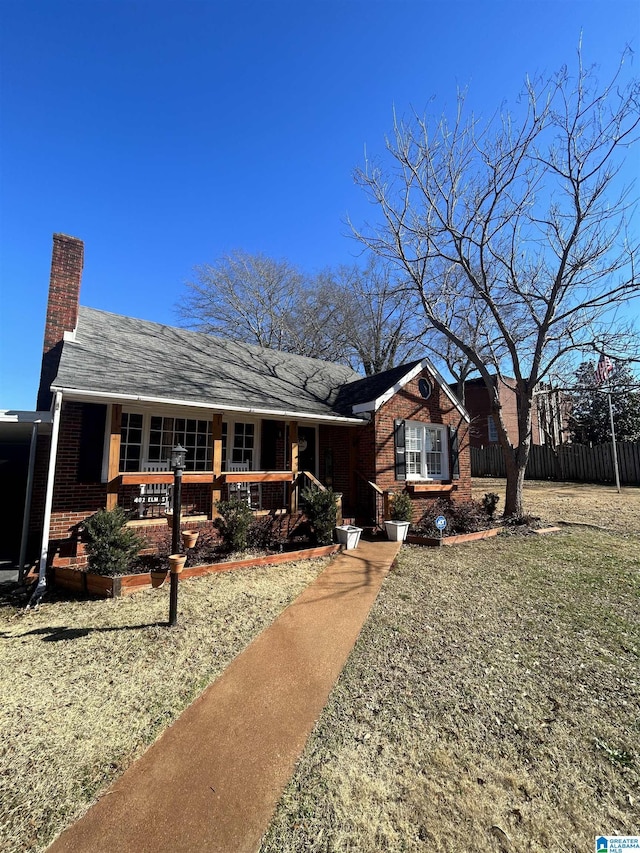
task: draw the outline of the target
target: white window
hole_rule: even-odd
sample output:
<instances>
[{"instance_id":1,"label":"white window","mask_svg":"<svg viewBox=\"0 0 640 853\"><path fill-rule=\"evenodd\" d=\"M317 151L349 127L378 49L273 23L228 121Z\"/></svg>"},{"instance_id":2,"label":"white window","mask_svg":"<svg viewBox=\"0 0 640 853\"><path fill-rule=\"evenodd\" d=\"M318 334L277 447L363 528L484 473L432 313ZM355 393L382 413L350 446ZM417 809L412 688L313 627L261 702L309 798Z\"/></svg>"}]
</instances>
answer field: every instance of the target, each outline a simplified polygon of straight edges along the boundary
<instances>
[{"instance_id":1,"label":"white window","mask_svg":"<svg viewBox=\"0 0 640 853\"><path fill-rule=\"evenodd\" d=\"M139 471L142 457L143 431L143 414L127 413L122 413L121 430L120 459L119 470L124 472Z\"/></svg>"},{"instance_id":2,"label":"white window","mask_svg":"<svg viewBox=\"0 0 640 853\"><path fill-rule=\"evenodd\" d=\"M162 461L170 459L172 449L178 442L187 450L185 462L185 470L198 471L212 470L212 422L202 419L191 419L156 416L150 416L150 422L148 452L148 461Z\"/></svg>"},{"instance_id":3,"label":"white window","mask_svg":"<svg viewBox=\"0 0 640 853\"><path fill-rule=\"evenodd\" d=\"M247 463L252 470L255 436L255 427L253 423L234 422L234 440L231 461L235 463Z\"/></svg>"},{"instance_id":4,"label":"white window","mask_svg":"<svg viewBox=\"0 0 640 853\"><path fill-rule=\"evenodd\" d=\"M185 467L189 471L212 471L213 432L211 419L202 418L187 418L149 413L123 412L121 425L120 470L130 472L140 471L146 462L162 462L170 459L172 449L178 442L187 449ZM252 471L258 461L259 451L257 440L258 429L254 422L222 421L222 443L223 471L227 462L246 462ZM106 469L102 474L106 478Z\"/></svg>"},{"instance_id":5,"label":"white window","mask_svg":"<svg viewBox=\"0 0 640 853\"><path fill-rule=\"evenodd\" d=\"M416 422L405 422L405 449L407 479L448 479L449 473L446 427Z\"/></svg>"},{"instance_id":6,"label":"white window","mask_svg":"<svg viewBox=\"0 0 640 853\"><path fill-rule=\"evenodd\" d=\"M498 437L497 428L493 416L488 416L488 441L491 443L498 443Z\"/></svg>"}]
</instances>

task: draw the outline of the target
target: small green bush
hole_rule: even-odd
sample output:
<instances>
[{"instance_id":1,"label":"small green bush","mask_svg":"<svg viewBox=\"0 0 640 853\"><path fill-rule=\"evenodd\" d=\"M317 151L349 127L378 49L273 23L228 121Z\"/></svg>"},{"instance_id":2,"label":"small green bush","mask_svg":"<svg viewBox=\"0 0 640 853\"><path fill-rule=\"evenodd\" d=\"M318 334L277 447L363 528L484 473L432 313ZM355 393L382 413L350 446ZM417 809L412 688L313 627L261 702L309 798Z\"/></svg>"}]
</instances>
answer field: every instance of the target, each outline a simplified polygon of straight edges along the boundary
<instances>
[{"instance_id":1,"label":"small green bush","mask_svg":"<svg viewBox=\"0 0 640 853\"><path fill-rule=\"evenodd\" d=\"M394 494L391 504L391 520L403 522L412 522L413 516L413 503L409 494L405 491Z\"/></svg>"},{"instance_id":2,"label":"small green bush","mask_svg":"<svg viewBox=\"0 0 640 853\"><path fill-rule=\"evenodd\" d=\"M88 557L88 572L111 576L124 574L130 571L144 542L132 529L126 527L127 515L120 506L110 510L102 509L86 520L83 525L83 537Z\"/></svg>"},{"instance_id":3,"label":"small green bush","mask_svg":"<svg viewBox=\"0 0 640 853\"><path fill-rule=\"evenodd\" d=\"M220 535L225 551L239 551L246 550L249 544L249 532L253 519L253 514L247 502L233 497L226 501L221 501L216 504L220 517L216 518L213 523Z\"/></svg>"},{"instance_id":4,"label":"small green bush","mask_svg":"<svg viewBox=\"0 0 640 853\"><path fill-rule=\"evenodd\" d=\"M319 545L328 545L333 543L333 532L337 522L336 493L331 489L324 490L307 488L302 491L302 496L305 502L305 512L309 521L315 542Z\"/></svg>"}]
</instances>

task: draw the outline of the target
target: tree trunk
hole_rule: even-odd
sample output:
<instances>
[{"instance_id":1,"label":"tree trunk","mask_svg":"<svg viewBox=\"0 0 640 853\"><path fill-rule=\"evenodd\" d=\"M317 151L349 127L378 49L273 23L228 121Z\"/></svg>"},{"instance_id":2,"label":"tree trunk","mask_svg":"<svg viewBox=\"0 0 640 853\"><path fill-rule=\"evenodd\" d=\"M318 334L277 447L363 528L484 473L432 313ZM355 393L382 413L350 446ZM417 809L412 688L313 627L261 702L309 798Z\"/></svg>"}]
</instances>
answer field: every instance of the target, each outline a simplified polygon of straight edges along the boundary
<instances>
[{"instance_id":1,"label":"tree trunk","mask_svg":"<svg viewBox=\"0 0 640 853\"><path fill-rule=\"evenodd\" d=\"M519 455L520 448L516 448L505 454L506 474L506 489L504 513L505 518L514 516L518 517L523 515L523 488L526 465L526 460L524 466L518 464L517 458Z\"/></svg>"},{"instance_id":2,"label":"tree trunk","mask_svg":"<svg viewBox=\"0 0 640 853\"><path fill-rule=\"evenodd\" d=\"M523 487L526 469L528 461L531 443L531 412L532 400L521 393L518 397L518 446L505 453L506 472L507 476L504 517L520 517L524 514L523 507Z\"/></svg>"}]
</instances>

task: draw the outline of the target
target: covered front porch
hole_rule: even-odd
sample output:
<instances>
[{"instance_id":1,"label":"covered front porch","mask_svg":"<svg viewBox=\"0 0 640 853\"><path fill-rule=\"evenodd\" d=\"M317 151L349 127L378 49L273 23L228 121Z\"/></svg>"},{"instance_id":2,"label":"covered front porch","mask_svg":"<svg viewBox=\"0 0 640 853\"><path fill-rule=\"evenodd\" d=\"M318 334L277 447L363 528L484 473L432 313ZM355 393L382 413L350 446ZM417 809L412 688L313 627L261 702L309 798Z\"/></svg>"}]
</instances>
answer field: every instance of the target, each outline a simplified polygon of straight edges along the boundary
<instances>
[{"instance_id":1,"label":"covered front porch","mask_svg":"<svg viewBox=\"0 0 640 853\"><path fill-rule=\"evenodd\" d=\"M162 517L172 505L172 487L174 476L169 464L170 448L175 441L187 446L187 468L182 475L181 514L210 520L217 516L217 503L235 496L247 501L256 514L298 514L303 502L302 493L305 488L324 489L334 484L333 468L322 465L324 475L329 470L328 483L319 479L319 458L322 444L324 464L333 458L333 452L326 449L326 440L321 441L321 424L293 419L252 418L240 413L211 413L174 411L169 414L156 414L149 411L128 409L119 403L110 407L106 460L107 509L121 506L131 513L134 521ZM343 442L348 446L350 429L343 428ZM342 517L341 498L337 509Z\"/></svg>"}]
</instances>

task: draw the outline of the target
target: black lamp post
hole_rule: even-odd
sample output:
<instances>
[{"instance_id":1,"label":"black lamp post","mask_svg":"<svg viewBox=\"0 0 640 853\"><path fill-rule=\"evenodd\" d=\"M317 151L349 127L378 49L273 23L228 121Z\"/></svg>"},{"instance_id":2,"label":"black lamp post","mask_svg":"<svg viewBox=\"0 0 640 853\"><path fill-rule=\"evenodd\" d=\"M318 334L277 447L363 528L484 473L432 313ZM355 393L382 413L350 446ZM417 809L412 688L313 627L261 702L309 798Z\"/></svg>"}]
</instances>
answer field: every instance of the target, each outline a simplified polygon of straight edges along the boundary
<instances>
[{"instance_id":1,"label":"black lamp post","mask_svg":"<svg viewBox=\"0 0 640 853\"><path fill-rule=\"evenodd\" d=\"M173 506L172 549L172 554L178 554L179 550L180 534L182 477L185 466L186 449L179 444L172 449L171 460L171 467L174 473ZM177 611L179 574L172 571L170 579L170 596L169 625L174 627L177 623Z\"/></svg>"}]
</instances>

